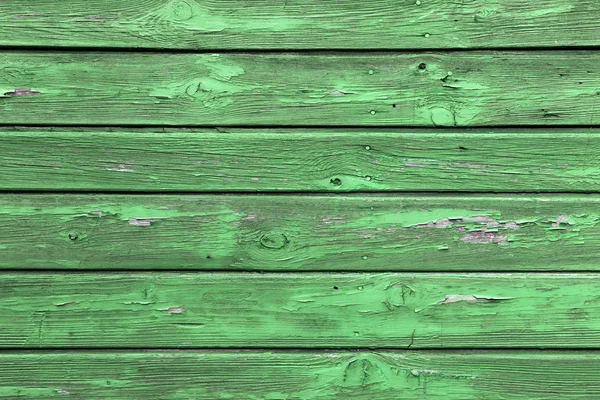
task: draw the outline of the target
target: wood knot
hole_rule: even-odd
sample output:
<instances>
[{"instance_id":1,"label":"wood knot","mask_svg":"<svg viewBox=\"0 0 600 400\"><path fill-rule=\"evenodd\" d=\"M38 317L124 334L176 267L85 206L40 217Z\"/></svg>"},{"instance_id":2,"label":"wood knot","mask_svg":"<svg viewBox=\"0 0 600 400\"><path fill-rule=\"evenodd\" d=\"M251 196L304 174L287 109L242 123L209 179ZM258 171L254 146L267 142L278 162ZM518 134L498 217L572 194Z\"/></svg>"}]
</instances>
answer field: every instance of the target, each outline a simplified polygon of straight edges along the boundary
<instances>
[{"instance_id":1,"label":"wood knot","mask_svg":"<svg viewBox=\"0 0 600 400\"><path fill-rule=\"evenodd\" d=\"M87 235L83 233L75 231L70 231L72 232L69 232L67 237L71 242L75 243L79 242L83 242L87 240Z\"/></svg>"},{"instance_id":2,"label":"wood knot","mask_svg":"<svg viewBox=\"0 0 600 400\"><path fill-rule=\"evenodd\" d=\"M260 237L260 244L266 248L275 249L280 249L286 246L289 241L285 234L278 232L269 232Z\"/></svg>"},{"instance_id":3,"label":"wood knot","mask_svg":"<svg viewBox=\"0 0 600 400\"><path fill-rule=\"evenodd\" d=\"M175 19L182 21L188 20L192 18L194 13L192 7L188 2L184 1L176 1L172 7L172 12Z\"/></svg>"},{"instance_id":4,"label":"wood knot","mask_svg":"<svg viewBox=\"0 0 600 400\"><path fill-rule=\"evenodd\" d=\"M430 110L430 118L434 126L456 126L456 117L453 111L443 108L436 107Z\"/></svg>"},{"instance_id":5,"label":"wood knot","mask_svg":"<svg viewBox=\"0 0 600 400\"><path fill-rule=\"evenodd\" d=\"M342 183L341 179L337 178L332 178L331 180L330 178L330 183L335 186L341 186L342 184Z\"/></svg>"},{"instance_id":6,"label":"wood knot","mask_svg":"<svg viewBox=\"0 0 600 400\"><path fill-rule=\"evenodd\" d=\"M344 387L371 387L386 383L386 379L385 375L375 359L371 360L367 358L357 358L349 362L344 371L342 383Z\"/></svg>"},{"instance_id":7,"label":"wood knot","mask_svg":"<svg viewBox=\"0 0 600 400\"><path fill-rule=\"evenodd\" d=\"M496 10L490 9L486 9L476 12L476 13L473 18L475 22L483 22L487 19L493 16L496 12Z\"/></svg>"}]
</instances>

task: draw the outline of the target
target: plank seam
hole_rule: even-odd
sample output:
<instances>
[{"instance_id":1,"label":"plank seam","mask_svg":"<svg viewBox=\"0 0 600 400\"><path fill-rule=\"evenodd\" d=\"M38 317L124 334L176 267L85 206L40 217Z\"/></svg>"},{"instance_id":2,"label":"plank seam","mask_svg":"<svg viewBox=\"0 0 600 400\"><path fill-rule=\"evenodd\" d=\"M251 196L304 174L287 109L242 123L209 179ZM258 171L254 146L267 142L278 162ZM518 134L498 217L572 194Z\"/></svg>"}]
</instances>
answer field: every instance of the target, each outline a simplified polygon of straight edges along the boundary
<instances>
[{"instance_id":1,"label":"plank seam","mask_svg":"<svg viewBox=\"0 0 600 400\"><path fill-rule=\"evenodd\" d=\"M578 270L574 269L562 270L528 270L524 269L512 270L439 270L406 270L402 269L394 270L375 270L371 269L351 270L333 270L325 269L311 270L307 269L301 270L235 269L63 269L0 269L0 275L17 274L47 275L74 274L88 275L99 274L107 275L114 274L141 274L145 273L168 274L243 275L258 275L262 276L277 275L324 275L328 274L335 275L357 275L361 274L374 275L396 274L401 275L467 275L483 275L487 276L498 275L526 275L530 276L539 275L562 275L570 277L577 275L600 275L600 270Z\"/></svg>"},{"instance_id":2,"label":"plank seam","mask_svg":"<svg viewBox=\"0 0 600 400\"><path fill-rule=\"evenodd\" d=\"M296 129L305 130L314 130L318 129L327 130L340 130L344 129L389 131L398 129L407 130L419 130L429 132L436 131L455 132L476 130L486 132L494 129L547 130L554 130L559 131L571 129L586 130L584 129L595 130L600 129L600 123L591 125L587 124L538 125L510 125L506 124L502 125L468 126L436 126L410 125L395 125L391 124L377 125L356 125L346 124L324 125L296 125L292 124L280 125L275 125L259 124L253 125L231 124L207 124L189 125L181 124L177 125L157 124L132 124L128 125L116 124L79 124L69 125L47 124L12 124L0 122L0 128L21 128L25 129L42 128L74 129L83 128L124 129L155 129L159 128L172 130L179 129L195 129L199 130L204 129L238 129L259 130L263 129L282 130L292 130Z\"/></svg>"},{"instance_id":3,"label":"plank seam","mask_svg":"<svg viewBox=\"0 0 600 400\"><path fill-rule=\"evenodd\" d=\"M572 129L576 132L569 132L570 135L589 135L589 131L600 131L596 125L501 125L495 126L491 125L481 126L428 126L418 125L414 126L406 125L312 125L218 125L189 125L139 124L125 125L79 124L75 125L53 124L6 124L0 123L0 134L11 133L30 133L30 130L57 129L56 133L139 133L138 130L147 130L140 133L155 133L161 130L166 133L186 133L190 134L205 133L204 131L215 131L209 133L230 133L234 129L236 134L243 131L254 132L264 130L269 130L279 132L318 133L317 130L346 132L350 130L362 131L371 130L378 134L409 133L404 131L422 131L426 133L433 133L438 131L459 132L465 131L471 134L487 134L494 129L506 130L513 129L515 134L523 135L538 134L538 131L556 133Z\"/></svg>"},{"instance_id":4,"label":"plank seam","mask_svg":"<svg viewBox=\"0 0 600 400\"><path fill-rule=\"evenodd\" d=\"M518 46L514 47L506 46L484 47L479 46L434 48L427 47L419 48L389 48L385 47L377 48L338 48L334 47L328 48L278 48L248 49L244 48L234 49L209 48L203 49L174 49L155 47L116 47L104 46L100 47L80 46L68 46L64 47L58 46L12 45L1 45L0 51L24 51L47 52L71 52L76 53L80 52L141 53L186 54L211 54L215 52L225 54L254 54L258 53L273 54L281 53L308 54L336 53L340 54L357 53L394 53L401 54L424 53L437 53L480 52L506 51L523 52L588 51L600 51L600 45L544 46Z\"/></svg>"},{"instance_id":5,"label":"plank seam","mask_svg":"<svg viewBox=\"0 0 600 400\"><path fill-rule=\"evenodd\" d=\"M305 348L275 348L271 347L255 348L133 348L126 347L112 348L77 348L67 347L65 348L0 348L0 356L17 354L78 354L82 353L99 355L106 354L137 354L142 355L147 353L166 352L173 352L191 354L195 352L225 354L260 354L264 352L275 352L279 354L322 354L327 352L350 353L385 351L385 348L321 348L317 347ZM514 354L535 352L542 354L587 353L591 350L600 356L600 348L466 348L452 348L392 349L392 351L401 351L402 354L443 353L449 354L466 352L494 354Z\"/></svg>"},{"instance_id":6,"label":"plank seam","mask_svg":"<svg viewBox=\"0 0 600 400\"><path fill-rule=\"evenodd\" d=\"M55 195L62 196L71 195L75 196L88 195L92 196L107 195L117 195L125 197L162 196L167 197L204 196L208 197L215 196L259 197L263 196L276 197L286 197L331 198L340 197L363 198L375 197L379 198L394 197L424 197L422 196L457 198L467 197L474 198L479 197L487 199L494 199L498 196L524 196L530 198L538 196L559 198L565 195L579 195L588 197L584 195L599 195L600 191L530 191L526 192L520 191L515 192L507 191L459 191L455 189L447 191L401 191L397 190L383 191L379 190L373 191L350 190L346 191L323 191L309 190L300 192L296 191L270 191L266 190L256 191L243 190L237 191L172 191L137 191L75 190L71 189L61 190L54 189L48 190L28 190L0 189L0 196L34 195L42 197Z\"/></svg>"},{"instance_id":7,"label":"plank seam","mask_svg":"<svg viewBox=\"0 0 600 400\"><path fill-rule=\"evenodd\" d=\"M46 352L50 353L69 352L75 353L94 352L100 354L106 354L112 352L126 352L130 351L139 353L161 351L178 352L185 353L194 351L235 352L245 351L252 352L273 352L306 353L345 352L352 353L357 352L392 351L400 351L404 353L421 353L425 352L432 353L459 352L465 351L470 352L526 352L537 351L541 353L562 352L579 352L600 351L600 347L587 347L583 346L575 347L541 347L537 346L527 347L468 347L426 348L388 347L323 347L310 345L310 347L235 347L177 347L173 348L155 347L73 347L14 347L0 348L0 356L4 352L9 353L31 353Z\"/></svg>"}]
</instances>

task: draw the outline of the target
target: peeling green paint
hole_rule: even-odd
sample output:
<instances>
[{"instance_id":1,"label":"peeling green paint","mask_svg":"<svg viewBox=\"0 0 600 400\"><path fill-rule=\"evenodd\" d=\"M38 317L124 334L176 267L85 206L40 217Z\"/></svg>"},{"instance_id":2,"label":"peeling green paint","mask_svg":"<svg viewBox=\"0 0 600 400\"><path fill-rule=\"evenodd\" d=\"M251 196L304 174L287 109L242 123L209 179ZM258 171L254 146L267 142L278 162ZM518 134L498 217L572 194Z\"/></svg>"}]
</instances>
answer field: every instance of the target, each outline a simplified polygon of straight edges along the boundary
<instances>
[{"instance_id":1,"label":"peeling green paint","mask_svg":"<svg viewBox=\"0 0 600 400\"><path fill-rule=\"evenodd\" d=\"M451 191L499 192L508 187L517 191L570 191L592 192L600 190L600 168L595 167L595 153L580 150L600 146L600 136L595 129L539 129L533 134L525 129L485 130L481 129L425 130L415 132L393 129L224 129L183 129L1 128L0 135L3 150L0 154L0 170L4 190L44 190L148 192L229 192L235 190L250 192L272 191L283 192L315 191L320 192Z\"/></svg>"},{"instance_id":2,"label":"peeling green paint","mask_svg":"<svg viewBox=\"0 0 600 400\"><path fill-rule=\"evenodd\" d=\"M599 344L598 325L600 311L597 290L599 275L587 273L572 274L394 273L248 273L243 272L213 273L136 272L88 273L0 273L0 322L4 321L0 348L23 347L70 348L121 348L124 342L131 348L248 348L257 347L290 348L361 348L434 349L471 347L484 348L595 347ZM361 360L351 374L360 371Z\"/></svg>"},{"instance_id":3,"label":"peeling green paint","mask_svg":"<svg viewBox=\"0 0 600 400\"><path fill-rule=\"evenodd\" d=\"M130 125L185 126L386 126L463 127L517 125L537 126L594 125L598 90L596 77L599 73L600 57L596 53L582 50L544 52L539 51L492 51L397 53L247 53L231 52L227 53L87 52L41 52L5 51L0 56L0 63L13 73L6 75L0 89L10 110L5 109L0 122L9 125L81 125L124 126Z\"/></svg>"},{"instance_id":4,"label":"peeling green paint","mask_svg":"<svg viewBox=\"0 0 600 400\"><path fill-rule=\"evenodd\" d=\"M595 385L573 385L573 376L584 382L593 382L597 373L598 353L594 351L579 352L489 351L394 352L386 351L371 352L317 351L298 352L282 351L206 351L184 351L72 352L55 352L38 354L29 352L6 353L0 357L0 397L48 397L63 398L74 397L124 399L159 396L165 399L197 398L206 399L314 399L351 398L355 399L390 398L405 400L423 398L439 400L511 399L548 400L548 386L561 389L561 399L569 400L597 396L600 392ZM285 384L281 380L282 375L286 375Z\"/></svg>"},{"instance_id":5,"label":"peeling green paint","mask_svg":"<svg viewBox=\"0 0 600 400\"><path fill-rule=\"evenodd\" d=\"M600 229L599 198L594 195L486 195L346 195L342 196L212 195L44 195L15 194L0 196L0 242L1 248L0 269L147 269L149 264L154 269L291 271L365 271L590 271L599 268L589 255L600 251ZM34 241L30 232L36 232Z\"/></svg>"},{"instance_id":6,"label":"peeling green paint","mask_svg":"<svg viewBox=\"0 0 600 400\"><path fill-rule=\"evenodd\" d=\"M225 0L202 2L191 0L147 0L142 4L132 0L107 0L97 4L76 0L67 3L29 0L5 0L3 4L0 22L5 29L0 43L4 46L44 46L207 50L220 49L254 50L269 49L420 49L585 46L598 46L596 15L600 12L599 4L593 0L568 1L564 0L547 0L532 2L513 0L481 0L453 3L442 0L411 0L400 2L389 0L373 0L367 3L344 1L333 5L306 0L285 1L281 3L264 0L230 2Z\"/></svg>"},{"instance_id":7,"label":"peeling green paint","mask_svg":"<svg viewBox=\"0 0 600 400\"><path fill-rule=\"evenodd\" d=\"M600 167L597 163L600 56L592 49L599 45L597 1L438 0L290 1L105 0L100 2L8 0L1 3L0 162L0 349L0 398L218 399L362 399L535 400L596 398L600 335L599 267L594 257L600 250ZM519 128L482 129L486 126L523 126ZM578 348L586 352L546 350ZM558 192L548 195L515 193Z\"/></svg>"}]
</instances>

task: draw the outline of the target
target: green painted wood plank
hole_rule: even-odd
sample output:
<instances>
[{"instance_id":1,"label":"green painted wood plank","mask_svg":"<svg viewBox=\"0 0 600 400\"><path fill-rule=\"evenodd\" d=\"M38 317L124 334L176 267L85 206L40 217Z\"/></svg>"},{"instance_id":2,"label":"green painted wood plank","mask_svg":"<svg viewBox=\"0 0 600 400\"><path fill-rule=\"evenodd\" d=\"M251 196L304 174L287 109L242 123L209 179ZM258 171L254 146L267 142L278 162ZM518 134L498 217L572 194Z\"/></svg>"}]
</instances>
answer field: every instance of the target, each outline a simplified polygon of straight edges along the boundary
<instances>
[{"instance_id":1,"label":"green painted wood plank","mask_svg":"<svg viewBox=\"0 0 600 400\"><path fill-rule=\"evenodd\" d=\"M518 47L600 46L599 29L600 4L593 0L544 0L533 2L514 0L476 0L465 2L451 2L443 0L372 0L364 3L353 0L290 0L282 2L267 0L226 1L162 0L105 0L101 2L38 0L4 0L0 6L0 23L3 28L0 46L58 46L171 49L357 49L404 49Z\"/></svg>"},{"instance_id":2,"label":"green painted wood plank","mask_svg":"<svg viewBox=\"0 0 600 400\"><path fill-rule=\"evenodd\" d=\"M506 125L594 125L599 123L600 107L600 51L405 53L354 53L290 54L256 53L198 54L67 52L30 52L8 51L0 53L0 60L5 72L0 83L0 124L194 125L264 125L479 126Z\"/></svg>"},{"instance_id":3,"label":"green painted wood plank","mask_svg":"<svg viewBox=\"0 0 600 400\"><path fill-rule=\"evenodd\" d=\"M115 195L0 195L0 269L163 269L304 271L345 270L450 271L597 271L599 266L594 254L600 253L600 197L589 195L530 195L446 196L421 194L401 196L275 196L221 195L187 196L149 195L137 196Z\"/></svg>"},{"instance_id":4,"label":"green painted wood plank","mask_svg":"<svg viewBox=\"0 0 600 400\"><path fill-rule=\"evenodd\" d=\"M272 191L291 192L403 191L600 191L600 169L594 149L600 148L600 132L592 129L490 130L446 130L284 129L211 129L195 130L154 129L149 130L49 129L0 129L0 190L138 191L211 192Z\"/></svg>"},{"instance_id":5,"label":"green painted wood plank","mask_svg":"<svg viewBox=\"0 0 600 400\"><path fill-rule=\"evenodd\" d=\"M376 347L412 349L423 348L514 348L538 347L561 348L592 348L600 346L600 307L597 290L600 280L599 274L473 274L325 273L150 273L61 273L24 272L20 273L0 273L0 347L7 348L111 348L218 348L241 347L347 348Z\"/></svg>"},{"instance_id":6,"label":"green painted wood plank","mask_svg":"<svg viewBox=\"0 0 600 400\"><path fill-rule=\"evenodd\" d=\"M164 399L214 399L221 398L244 399L388 399L407 400L424 399L457 400L509 399L515 400L586 399L597 398L600 394L598 382L600 355L596 352L481 351L477 352L322 352L233 352L215 351L197 352L155 351L151 352L75 352L41 353L20 352L0 354L0 398L52 398L121 399L159 398Z\"/></svg>"}]
</instances>

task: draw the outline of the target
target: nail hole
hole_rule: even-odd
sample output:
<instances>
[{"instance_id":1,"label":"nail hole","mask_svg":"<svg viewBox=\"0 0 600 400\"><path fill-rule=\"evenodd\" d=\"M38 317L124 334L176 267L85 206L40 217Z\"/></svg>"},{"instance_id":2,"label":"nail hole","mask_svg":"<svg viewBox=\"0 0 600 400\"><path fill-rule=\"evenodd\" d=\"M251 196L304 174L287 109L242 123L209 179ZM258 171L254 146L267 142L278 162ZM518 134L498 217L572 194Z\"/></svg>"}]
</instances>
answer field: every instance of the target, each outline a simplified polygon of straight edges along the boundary
<instances>
[{"instance_id":1,"label":"nail hole","mask_svg":"<svg viewBox=\"0 0 600 400\"><path fill-rule=\"evenodd\" d=\"M211 259L213 257L212 254L209 253L206 258L209 259Z\"/></svg>"},{"instance_id":2,"label":"nail hole","mask_svg":"<svg viewBox=\"0 0 600 400\"><path fill-rule=\"evenodd\" d=\"M336 186L338 186L342 185L342 181L338 178L335 178L330 180L330 183Z\"/></svg>"},{"instance_id":3,"label":"nail hole","mask_svg":"<svg viewBox=\"0 0 600 400\"><path fill-rule=\"evenodd\" d=\"M396 104L392 104L392 107L395 108L396 108Z\"/></svg>"},{"instance_id":4,"label":"nail hole","mask_svg":"<svg viewBox=\"0 0 600 400\"><path fill-rule=\"evenodd\" d=\"M420 63L422 64L419 64L418 68L422 70L425 70L427 67L428 66L424 63Z\"/></svg>"},{"instance_id":5,"label":"nail hole","mask_svg":"<svg viewBox=\"0 0 600 400\"><path fill-rule=\"evenodd\" d=\"M366 147L365 145L365 150L370 150L371 148L371 147L367 145Z\"/></svg>"},{"instance_id":6,"label":"nail hole","mask_svg":"<svg viewBox=\"0 0 600 400\"><path fill-rule=\"evenodd\" d=\"M467 150L467 148L463 146L459 146L459 149L462 150Z\"/></svg>"},{"instance_id":7,"label":"nail hole","mask_svg":"<svg viewBox=\"0 0 600 400\"><path fill-rule=\"evenodd\" d=\"M338 287L336 286L333 287L334 290L338 290Z\"/></svg>"},{"instance_id":8,"label":"nail hole","mask_svg":"<svg viewBox=\"0 0 600 400\"><path fill-rule=\"evenodd\" d=\"M73 241L78 239L78 234L76 233L69 233L69 239Z\"/></svg>"}]
</instances>

